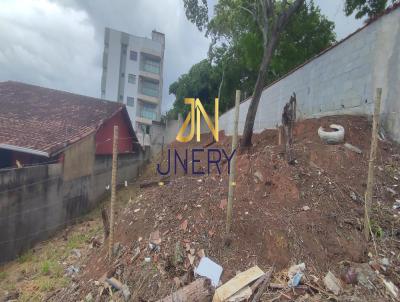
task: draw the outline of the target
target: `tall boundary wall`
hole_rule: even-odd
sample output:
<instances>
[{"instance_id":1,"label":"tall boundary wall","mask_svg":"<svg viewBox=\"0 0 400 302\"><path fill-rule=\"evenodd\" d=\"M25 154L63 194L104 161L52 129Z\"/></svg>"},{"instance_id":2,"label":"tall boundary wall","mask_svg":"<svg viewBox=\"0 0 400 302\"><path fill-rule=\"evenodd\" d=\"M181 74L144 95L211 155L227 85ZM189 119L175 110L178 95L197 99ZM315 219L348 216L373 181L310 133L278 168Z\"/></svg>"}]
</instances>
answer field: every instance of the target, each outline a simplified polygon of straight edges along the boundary
<instances>
[{"instance_id":1,"label":"tall boundary wall","mask_svg":"<svg viewBox=\"0 0 400 302\"><path fill-rule=\"evenodd\" d=\"M110 185L111 179L112 156L106 155L97 155L94 159L91 173L76 177L65 177L63 164L59 163L12 169L0 169L0 264L15 258L38 242L45 240L66 226L75 223L76 219L94 208L98 203L111 193L105 188ZM135 154L119 154L118 159L117 183L122 186L125 181L130 181L138 176L141 168L149 158L149 152L148 148L143 152L141 151Z\"/></svg>"},{"instance_id":2,"label":"tall boundary wall","mask_svg":"<svg viewBox=\"0 0 400 302\"><path fill-rule=\"evenodd\" d=\"M259 105L254 126L254 132L258 133L269 128L274 128L281 123L281 118L283 107L293 93L297 94L298 110L298 118L303 119L338 114L371 115L373 111L373 105L376 88L381 87L383 90L381 115L382 123L387 133L393 139L400 143L400 8L398 7L357 31L268 87L264 88ZM229 135L233 133L234 108L221 115L219 122L219 128ZM242 134L250 100L249 98L240 104L239 133Z\"/></svg>"}]
</instances>

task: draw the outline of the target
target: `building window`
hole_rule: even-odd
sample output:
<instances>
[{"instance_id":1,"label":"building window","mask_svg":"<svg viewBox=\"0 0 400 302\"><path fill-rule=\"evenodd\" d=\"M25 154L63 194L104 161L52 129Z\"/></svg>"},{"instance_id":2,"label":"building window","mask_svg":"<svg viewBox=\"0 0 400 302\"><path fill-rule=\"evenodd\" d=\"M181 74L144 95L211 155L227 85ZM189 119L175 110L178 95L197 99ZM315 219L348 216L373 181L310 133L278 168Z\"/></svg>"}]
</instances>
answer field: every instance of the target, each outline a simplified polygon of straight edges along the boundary
<instances>
[{"instance_id":1,"label":"building window","mask_svg":"<svg viewBox=\"0 0 400 302\"><path fill-rule=\"evenodd\" d=\"M136 75L132 74L128 74L128 82L132 84L136 84Z\"/></svg>"},{"instance_id":2,"label":"building window","mask_svg":"<svg viewBox=\"0 0 400 302\"><path fill-rule=\"evenodd\" d=\"M134 98L132 97L127 97L127 106L129 106L133 107L134 105Z\"/></svg>"},{"instance_id":3,"label":"building window","mask_svg":"<svg viewBox=\"0 0 400 302\"><path fill-rule=\"evenodd\" d=\"M156 113L154 110L156 109L156 105L144 103L141 108L140 111L140 117L152 120L156 120Z\"/></svg>"},{"instance_id":4,"label":"building window","mask_svg":"<svg viewBox=\"0 0 400 302\"><path fill-rule=\"evenodd\" d=\"M130 60L137 61L137 52L135 51L130 51Z\"/></svg>"},{"instance_id":5,"label":"building window","mask_svg":"<svg viewBox=\"0 0 400 302\"><path fill-rule=\"evenodd\" d=\"M156 97L160 96L159 95L159 84L156 82L149 81L143 80L141 83L141 92L146 95Z\"/></svg>"},{"instance_id":6,"label":"building window","mask_svg":"<svg viewBox=\"0 0 400 302\"><path fill-rule=\"evenodd\" d=\"M146 58L147 59L144 59L143 65L142 67L144 71L157 74L160 74L160 61L158 61Z\"/></svg>"},{"instance_id":7,"label":"building window","mask_svg":"<svg viewBox=\"0 0 400 302\"><path fill-rule=\"evenodd\" d=\"M119 100L117 101L122 102L123 102L123 95L119 95Z\"/></svg>"},{"instance_id":8,"label":"building window","mask_svg":"<svg viewBox=\"0 0 400 302\"><path fill-rule=\"evenodd\" d=\"M125 74L123 71L121 74L122 79L123 77L124 79Z\"/></svg>"}]
</instances>

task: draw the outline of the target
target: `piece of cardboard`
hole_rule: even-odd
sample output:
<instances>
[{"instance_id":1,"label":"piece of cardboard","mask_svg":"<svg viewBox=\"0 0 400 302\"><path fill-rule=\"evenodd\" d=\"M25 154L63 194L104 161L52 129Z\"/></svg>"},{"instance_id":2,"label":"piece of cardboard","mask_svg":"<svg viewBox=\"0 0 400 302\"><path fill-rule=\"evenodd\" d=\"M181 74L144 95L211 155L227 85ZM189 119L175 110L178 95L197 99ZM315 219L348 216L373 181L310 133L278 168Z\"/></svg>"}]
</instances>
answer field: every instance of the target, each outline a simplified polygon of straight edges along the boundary
<instances>
[{"instance_id":1,"label":"piece of cardboard","mask_svg":"<svg viewBox=\"0 0 400 302\"><path fill-rule=\"evenodd\" d=\"M248 284L264 275L264 273L257 265L245 271L240 273L218 288L216 289L212 302L221 302L225 301L230 297L248 285Z\"/></svg>"},{"instance_id":2,"label":"piece of cardboard","mask_svg":"<svg viewBox=\"0 0 400 302\"><path fill-rule=\"evenodd\" d=\"M219 265L207 257L202 257L198 266L195 270L195 273L201 276L202 276L206 277L210 279L212 284L214 287L218 286L220 278L221 275L223 270L222 266Z\"/></svg>"}]
</instances>

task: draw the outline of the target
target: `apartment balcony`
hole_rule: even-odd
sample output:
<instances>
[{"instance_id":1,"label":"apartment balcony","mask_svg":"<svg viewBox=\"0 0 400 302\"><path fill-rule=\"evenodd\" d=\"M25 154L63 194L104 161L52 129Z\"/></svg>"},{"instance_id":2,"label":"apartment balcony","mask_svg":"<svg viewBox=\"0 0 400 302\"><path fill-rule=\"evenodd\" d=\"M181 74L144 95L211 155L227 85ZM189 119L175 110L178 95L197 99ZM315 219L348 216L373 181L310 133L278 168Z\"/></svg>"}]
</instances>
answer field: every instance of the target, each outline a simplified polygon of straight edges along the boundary
<instances>
[{"instance_id":1,"label":"apartment balcony","mask_svg":"<svg viewBox=\"0 0 400 302\"><path fill-rule=\"evenodd\" d=\"M140 69L139 71L139 75L145 78L151 79L153 80L160 81L160 75L156 73L151 72Z\"/></svg>"},{"instance_id":2,"label":"apartment balcony","mask_svg":"<svg viewBox=\"0 0 400 302\"><path fill-rule=\"evenodd\" d=\"M159 97L152 96L145 94L144 93L144 92L139 91L138 94L137 98L142 101L148 102L152 104L158 105L160 102Z\"/></svg>"},{"instance_id":3,"label":"apartment balcony","mask_svg":"<svg viewBox=\"0 0 400 302\"><path fill-rule=\"evenodd\" d=\"M141 52L149 55L154 56L161 59L162 58L162 54L161 50L157 51L158 50L143 47L141 50Z\"/></svg>"}]
</instances>

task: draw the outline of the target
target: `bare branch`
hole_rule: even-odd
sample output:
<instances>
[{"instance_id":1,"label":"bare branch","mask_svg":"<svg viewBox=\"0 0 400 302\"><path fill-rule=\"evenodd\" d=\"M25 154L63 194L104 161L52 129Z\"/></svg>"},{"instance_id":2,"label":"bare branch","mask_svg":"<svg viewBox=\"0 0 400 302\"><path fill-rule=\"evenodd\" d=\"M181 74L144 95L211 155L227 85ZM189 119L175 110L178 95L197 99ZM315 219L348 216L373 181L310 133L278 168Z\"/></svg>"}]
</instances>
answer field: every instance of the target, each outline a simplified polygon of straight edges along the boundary
<instances>
[{"instance_id":1,"label":"bare branch","mask_svg":"<svg viewBox=\"0 0 400 302\"><path fill-rule=\"evenodd\" d=\"M243 6L239 6L239 8L244 10L250 14L251 14L255 21L258 22L256 15L257 14L253 11Z\"/></svg>"},{"instance_id":2,"label":"bare branch","mask_svg":"<svg viewBox=\"0 0 400 302\"><path fill-rule=\"evenodd\" d=\"M259 27L263 35L264 39L264 43L266 43L268 34L268 19L265 20L265 18L257 12L257 7L255 6L254 5L253 10L243 6L239 6L240 9L242 9L250 14L253 18ZM259 0L261 1L261 5L264 0ZM267 0L265 0L265 1L269 1ZM264 25L267 24L267 26Z\"/></svg>"},{"instance_id":3,"label":"bare branch","mask_svg":"<svg viewBox=\"0 0 400 302\"><path fill-rule=\"evenodd\" d=\"M296 0L290 7L282 12L279 17L277 21L276 28L279 31L277 32L281 32L285 27L289 21L291 17L303 4L305 0ZM288 3L286 2L288 1L284 0L283 3Z\"/></svg>"}]
</instances>

